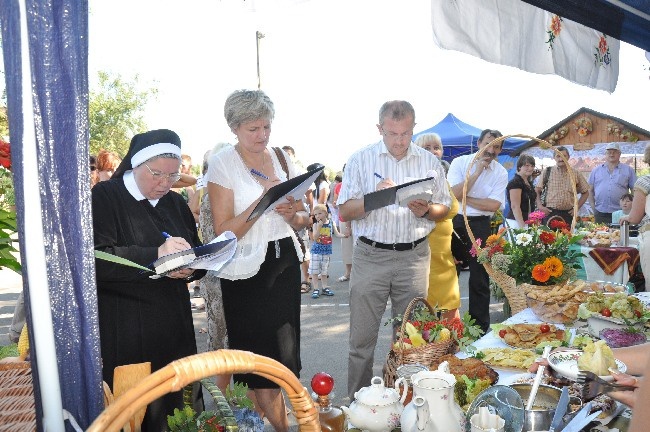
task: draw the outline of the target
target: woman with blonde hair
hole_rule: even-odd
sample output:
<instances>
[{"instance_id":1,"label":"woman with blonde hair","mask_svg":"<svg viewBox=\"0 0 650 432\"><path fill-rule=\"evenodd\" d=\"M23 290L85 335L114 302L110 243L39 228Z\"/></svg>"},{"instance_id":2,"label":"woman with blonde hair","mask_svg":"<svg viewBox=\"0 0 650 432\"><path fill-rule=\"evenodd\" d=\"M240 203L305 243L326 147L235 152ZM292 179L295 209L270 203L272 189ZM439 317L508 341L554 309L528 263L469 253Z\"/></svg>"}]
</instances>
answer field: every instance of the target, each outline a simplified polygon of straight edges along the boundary
<instances>
[{"instance_id":1,"label":"woman with blonde hair","mask_svg":"<svg viewBox=\"0 0 650 432\"><path fill-rule=\"evenodd\" d=\"M443 318L451 319L459 317L460 295L456 263L451 250L453 227L452 219L458 212L459 204L453 193L450 193L452 200L449 212L444 220L436 222L435 228L428 237L431 253L429 284L427 300L431 305L445 310L442 314ZM443 147L439 134L432 133L419 135L414 144L430 151L441 159ZM447 170L449 163L444 168Z\"/></svg>"},{"instance_id":2,"label":"woman with blonde hair","mask_svg":"<svg viewBox=\"0 0 650 432\"><path fill-rule=\"evenodd\" d=\"M224 114L228 125L237 138L236 145L225 148L210 158L206 179L215 235L231 230L237 236L238 242L234 257L220 271L223 304L230 348L248 351L275 359L298 376L301 368L300 353L300 263L304 255L294 230L299 230L307 226L309 220L300 197L288 197L271 211L249 220L249 216L265 192L274 185L300 174L286 153L280 153L287 163L286 174L278 155L267 148L275 111L273 103L262 90L239 90L228 96L224 108ZM250 390L249 394L261 416L265 416L276 431L287 431L289 427L283 397L278 385L267 379L253 374L236 374L233 380L247 384Z\"/></svg>"}]
</instances>

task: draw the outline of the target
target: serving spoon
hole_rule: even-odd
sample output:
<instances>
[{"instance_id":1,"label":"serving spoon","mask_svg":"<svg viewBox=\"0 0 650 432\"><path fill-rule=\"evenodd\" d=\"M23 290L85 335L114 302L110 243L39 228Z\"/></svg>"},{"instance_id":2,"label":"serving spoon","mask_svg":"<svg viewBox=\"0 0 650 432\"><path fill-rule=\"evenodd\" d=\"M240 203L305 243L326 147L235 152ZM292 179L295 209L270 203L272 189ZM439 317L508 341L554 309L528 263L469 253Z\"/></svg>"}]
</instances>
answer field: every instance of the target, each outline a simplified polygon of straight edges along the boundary
<instances>
[{"instance_id":1,"label":"serving spoon","mask_svg":"<svg viewBox=\"0 0 650 432\"><path fill-rule=\"evenodd\" d=\"M528 399L526 410L531 410L533 406L538 390L540 384L543 376L544 371L546 367L545 365L539 365ZM545 346L542 356L543 359L547 359L552 347L550 346Z\"/></svg>"}]
</instances>

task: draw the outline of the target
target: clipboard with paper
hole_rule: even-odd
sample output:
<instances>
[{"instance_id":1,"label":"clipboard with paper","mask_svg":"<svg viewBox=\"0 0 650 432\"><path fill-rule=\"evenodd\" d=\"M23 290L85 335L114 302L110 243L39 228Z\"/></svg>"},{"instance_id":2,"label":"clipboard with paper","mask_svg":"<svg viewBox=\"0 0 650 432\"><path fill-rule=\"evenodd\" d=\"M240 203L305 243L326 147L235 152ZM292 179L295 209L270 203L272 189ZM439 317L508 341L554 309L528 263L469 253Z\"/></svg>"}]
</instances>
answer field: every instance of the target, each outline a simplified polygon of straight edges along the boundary
<instances>
[{"instance_id":1,"label":"clipboard with paper","mask_svg":"<svg viewBox=\"0 0 650 432\"><path fill-rule=\"evenodd\" d=\"M172 272L186 268L211 270L218 271L231 259L235 252L237 245L237 240L235 234L227 230L209 243L186 250L177 252L163 256L159 258L151 264L156 274L149 277L160 278Z\"/></svg>"},{"instance_id":2,"label":"clipboard with paper","mask_svg":"<svg viewBox=\"0 0 650 432\"><path fill-rule=\"evenodd\" d=\"M435 177L428 177L421 179L416 179L393 187L380 190L364 195L364 211L367 212L381 208L390 205L396 204L402 206L407 206L411 201L419 199L429 201L433 195L433 191L435 187Z\"/></svg>"},{"instance_id":3,"label":"clipboard with paper","mask_svg":"<svg viewBox=\"0 0 650 432\"><path fill-rule=\"evenodd\" d=\"M266 212L273 210L278 204L286 202L286 196L291 196L297 200L302 199L314 181L318 177L325 167L321 166L316 169L295 177L271 187L267 191L253 210L247 219L249 221L261 215Z\"/></svg>"}]
</instances>

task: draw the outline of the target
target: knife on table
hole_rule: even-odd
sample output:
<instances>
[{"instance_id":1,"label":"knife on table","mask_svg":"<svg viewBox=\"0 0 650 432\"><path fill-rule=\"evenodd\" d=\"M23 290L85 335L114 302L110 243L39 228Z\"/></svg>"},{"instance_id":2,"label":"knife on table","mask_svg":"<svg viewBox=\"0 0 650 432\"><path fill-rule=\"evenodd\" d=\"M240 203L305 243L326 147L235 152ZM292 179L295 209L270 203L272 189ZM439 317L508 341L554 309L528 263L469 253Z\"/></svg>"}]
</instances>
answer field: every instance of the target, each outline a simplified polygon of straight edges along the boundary
<instances>
[{"instance_id":1,"label":"knife on table","mask_svg":"<svg viewBox=\"0 0 650 432\"><path fill-rule=\"evenodd\" d=\"M567 410L568 406L569 398L568 387L563 387L561 395L555 411L555 413L550 426L549 432L554 432L555 430L560 424Z\"/></svg>"}]
</instances>

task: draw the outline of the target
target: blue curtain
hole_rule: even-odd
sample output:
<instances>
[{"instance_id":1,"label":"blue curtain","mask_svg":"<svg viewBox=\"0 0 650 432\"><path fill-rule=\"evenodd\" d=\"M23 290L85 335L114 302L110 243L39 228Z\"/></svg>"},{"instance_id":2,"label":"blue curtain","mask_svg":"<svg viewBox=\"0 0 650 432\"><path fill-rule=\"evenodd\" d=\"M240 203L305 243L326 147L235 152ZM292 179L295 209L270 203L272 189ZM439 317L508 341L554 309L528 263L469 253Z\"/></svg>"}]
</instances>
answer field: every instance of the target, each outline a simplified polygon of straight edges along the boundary
<instances>
[{"instance_id":1,"label":"blue curtain","mask_svg":"<svg viewBox=\"0 0 650 432\"><path fill-rule=\"evenodd\" d=\"M29 265L24 254L28 247L44 247L47 260L47 279L49 284L53 324L63 408L72 414L82 428L86 429L103 408L103 402L91 208L90 204L87 59L88 49L88 0L26 0L29 47L21 46L18 0L3 0L0 4L3 52L5 65L8 113L15 183L21 255L24 271ZM41 209L25 209L22 185L24 170L38 170ZM43 222L44 237L43 245L24 243L25 226L21 214L38 211ZM33 127L36 137L37 167L23 167L23 131ZM34 123L23 124L21 99L31 96L34 106ZM47 401L41 400L36 365L32 357L38 420L42 417L42 407ZM21 71L21 51L29 49L31 71ZM32 75L32 95L22 95L21 84ZM29 310L29 283L24 279L28 323L31 329L32 316Z\"/></svg>"}]
</instances>

